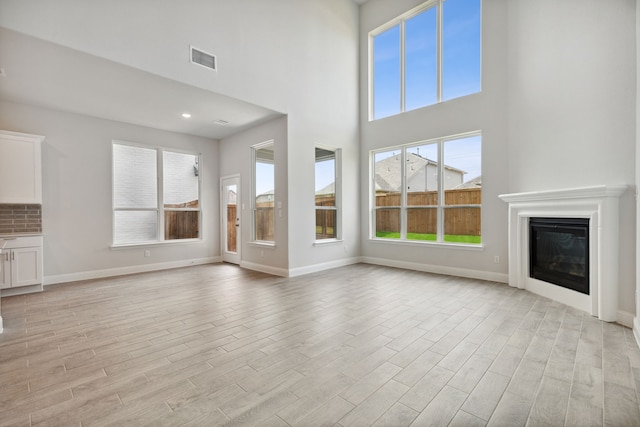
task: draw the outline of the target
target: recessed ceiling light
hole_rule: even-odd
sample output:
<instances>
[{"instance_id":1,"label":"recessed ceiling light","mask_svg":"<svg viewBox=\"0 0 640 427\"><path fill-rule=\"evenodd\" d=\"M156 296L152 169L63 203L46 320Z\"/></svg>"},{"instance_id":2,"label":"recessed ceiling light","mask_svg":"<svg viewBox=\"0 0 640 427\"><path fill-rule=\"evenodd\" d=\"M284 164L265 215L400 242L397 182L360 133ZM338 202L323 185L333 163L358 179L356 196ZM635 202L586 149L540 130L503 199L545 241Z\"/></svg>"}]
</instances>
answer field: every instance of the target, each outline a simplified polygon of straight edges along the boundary
<instances>
[{"instance_id":1,"label":"recessed ceiling light","mask_svg":"<svg viewBox=\"0 0 640 427\"><path fill-rule=\"evenodd\" d=\"M191 114L189 113L184 112L186 113L182 113L182 117L185 118L190 118L191 116Z\"/></svg>"},{"instance_id":2,"label":"recessed ceiling light","mask_svg":"<svg viewBox=\"0 0 640 427\"><path fill-rule=\"evenodd\" d=\"M229 122L225 120L221 119L219 119L214 121L214 124L221 125L225 125L229 124Z\"/></svg>"}]
</instances>

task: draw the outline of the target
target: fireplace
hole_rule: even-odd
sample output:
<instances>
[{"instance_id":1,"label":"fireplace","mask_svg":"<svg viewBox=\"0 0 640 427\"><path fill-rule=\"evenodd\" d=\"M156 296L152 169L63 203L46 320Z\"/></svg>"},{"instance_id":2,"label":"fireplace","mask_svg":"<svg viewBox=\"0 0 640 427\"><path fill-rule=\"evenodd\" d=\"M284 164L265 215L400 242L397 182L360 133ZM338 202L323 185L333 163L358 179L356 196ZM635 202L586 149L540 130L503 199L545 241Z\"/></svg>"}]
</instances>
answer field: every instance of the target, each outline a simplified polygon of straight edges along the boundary
<instances>
[{"instance_id":1,"label":"fireplace","mask_svg":"<svg viewBox=\"0 0 640 427\"><path fill-rule=\"evenodd\" d=\"M531 278L537 279L585 294L589 295L589 218L550 218L530 217L529 222L529 273Z\"/></svg>"},{"instance_id":2,"label":"fireplace","mask_svg":"<svg viewBox=\"0 0 640 427\"><path fill-rule=\"evenodd\" d=\"M601 185L599 186L507 194L499 195L501 199L509 204L509 262L509 270L508 281L510 285L533 292L559 302L585 311L605 321L616 321L618 316L618 296L619 198L628 188L624 185ZM585 240L584 244L585 258L584 275L588 284L587 293L548 282L546 278L532 278L530 262L531 243L530 238L530 222L532 218L550 219L555 222L579 219L588 220L588 224L584 226ZM578 276L583 274L571 274L581 267L574 265L569 270L569 275ZM553 265L551 270L567 271ZM575 237L573 228L567 233ZM566 228L568 224L558 224ZM536 236L536 244L541 245Z\"/></svg>"}]
</instances>

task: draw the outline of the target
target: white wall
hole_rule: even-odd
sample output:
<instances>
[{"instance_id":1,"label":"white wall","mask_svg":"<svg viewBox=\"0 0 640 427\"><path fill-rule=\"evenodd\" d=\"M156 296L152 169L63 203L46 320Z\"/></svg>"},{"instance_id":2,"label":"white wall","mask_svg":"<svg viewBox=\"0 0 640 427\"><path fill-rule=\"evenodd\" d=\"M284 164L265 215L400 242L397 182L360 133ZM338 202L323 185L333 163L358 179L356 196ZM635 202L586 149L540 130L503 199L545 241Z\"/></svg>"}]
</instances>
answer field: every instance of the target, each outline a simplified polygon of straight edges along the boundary
<instances>
[{"instance_id":1,"label":"white wall","mask_svg":"<svg viewBox=\"0 0 640 427\"><path fill-rule=\"evenodd\" d=\"M350 260L359 254L358 145L358 6L351 0L242 0L194 0L186 3L169 0L115 0L107 2L86 2L81 0L33 1L0 0L0 25L24 33L185 83L264 106L287 114L287 164L277 166L278 181L285 178L288 200L283 201L284 216L287 232L275 238L289 240L287 254L279 254L275 264L300 272L315 265ZM343 149L344 244L313 247L315 225L314 204L314 148L316 144ZM214 74L187 62L189 44L217 55L219 70ZM223 155L222 164L235 161Z\"/></svg>"},{"instance_id":2,"label":"white wall","mask_svg":"<svg viewBox=\"0 0 640 427\"><path fill-rule=\"evenodd\" d=\"M218 165L218 141L190 136L13 103L0 102L0 129L38 134L46 136L42 149L43 187L44 284L138 271L150 270L163 265L176 265L200 262L210 262L219 258ZM112 197L111 148L113 139L202 153L201 174L203 181L202 204L202 238L201 242L112 249ZM151 257L144 257L144 250L151 250Z\"/></svg>"},{"instance_id":3,"label":"white wall","mask_svg":"<svg viewBox=\"0 0 640 427\"><path fill-rule=\"evenodd\" d=\"M615 0L605 3L595 0L535 1L509 1L509 102L509 174L510 192L557 189L606 184L626 184L632 187L620 199L620 280L619 309L634 314L636 209L634 200L635 170L635 118L636 99L635 2L628 0Z\"/></svg>"},{"instance_id":4,"label":"white wall","mask_svg":"<svg viewBox=\"0 0 640 427\"><path fill-rule=\"evenodd\" d=\"M369 32L393 18L424 2L423 0L398 0L394 1L370 0L361 7L360 100L361 148L361 204L363 208L361 215L362 251L365 260L426 270L506 281L507 267L507 206L496 196L508 192L508 141L506 132L507 68L506 52L507 28L507 0L483 0L482 21L482 92L376 121L368 122L367 76L368 70L367 48ZM369 240L370 200L369 152L376 149L477 130L482 131L482 165L483 187L482 231L483 249L468 250L441 246L410 245ZM500 263L494 263L494 256L499 256Z\"/></svg>"},{"instance_id":5,"label":"white wall","mask_svg":"<svg viewBox=\"0 0 640 427\"><path fill-rule=\"evenodd\" d=\"M385 1L371 0L362 7L360 43L362 47L361 54L360 109L362 142L361 165L367 164L370 150L478 129L483 135L483 250L470 252L456 249L398 245L369 241L369 210L362 211L363 256L383 263L453 273L463 265L471 276L502 279L506 273L507 231L506 205L497 200L497 194L607 184L635 185L635 122L636 38L635 1L618 0L607 2L607 7L594 0L537 1L513 0L483 0L482 85L481 93L373 122L367 120L367 32L419 4L422 0ZM619 309L634 314L636 210L632 189L621 198L620 287ZM362 206L369 206L369 175L367 170L362 170ZM494 254L501 257L501 264L493 264Z\"/></svg>"},{"instance_id":6,"label":"white wall","mask_svg":"<svg viewBox=\"0 0 640 427\"><path fill-rule=\"evenodd\" d=\"M242 260L241 265L251 268L284 276L288 275L288 254L289 248L288 233L285 208L287 203L287 175L281 166L287 164L287 118L283 117L257 126L222 140L220 146L220 176L225 177L233 175L240 175L240 197L238 204L241 222L241 235L240 248ZM252 213L251 208L252 186L252 159L251 146L269 141L274 141L275 171L275 202L281 202L285 213L281 216L276 215L275 232L275 246L258 245L250 242L252 238Z\"/></svg>"},{"instance_id":7,"label":"white wall","mask_svg":"<svg viewBox=\"0 0 640 427\"><path fill-rule=\"evenodd\" d=\"M636 232L635 236L636 240L636 253L635 262L636 268L635 293L636 315L633 327L636 339L640 346L640 201L638 197L638 190L640 187L640 127L640 84L637 83L640 81L640 2L636 2L636 73L636 88L635 92L636 102L635 108L636 120L635 166L636 223Z\"/></svg>"}]
</instances>

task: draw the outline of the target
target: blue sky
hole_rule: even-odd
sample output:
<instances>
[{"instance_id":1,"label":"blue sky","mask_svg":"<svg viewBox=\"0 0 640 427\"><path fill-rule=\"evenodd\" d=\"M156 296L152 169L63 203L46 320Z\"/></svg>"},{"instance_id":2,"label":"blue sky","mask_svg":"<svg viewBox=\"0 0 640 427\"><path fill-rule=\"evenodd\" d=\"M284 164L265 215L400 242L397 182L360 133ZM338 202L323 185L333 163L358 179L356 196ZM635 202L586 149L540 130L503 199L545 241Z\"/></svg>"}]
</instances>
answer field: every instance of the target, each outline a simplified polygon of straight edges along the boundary
<instances>
[{"instance_id":1,"label":"blue sky","mask_svg":"<svg viewBox=\"0 0 640 427\"><path fill-rule=\"evenodd\" d=\"M480 91L480 0L447 0L443 5L442 58L442 100L444 101ZM437 8L433 7L405 21L405 112L436 103L437 40L436 35ZM401 28L399 24L374 37L373 47L374 57L374 118L380 118L399 113L401 109L401 56L400 52Z\"/></svg>"},{"instance_id":2,"label":"blue sky","mask_svg":"<svg viewBox=\"0 0 640 427\"><path fill-rule=\"evenodd\" d=\"M255 168L256 174L256 195L264 194L265 193L274 190L274 163L268 163L256 162Z\"/></svg>"}]
</instances>

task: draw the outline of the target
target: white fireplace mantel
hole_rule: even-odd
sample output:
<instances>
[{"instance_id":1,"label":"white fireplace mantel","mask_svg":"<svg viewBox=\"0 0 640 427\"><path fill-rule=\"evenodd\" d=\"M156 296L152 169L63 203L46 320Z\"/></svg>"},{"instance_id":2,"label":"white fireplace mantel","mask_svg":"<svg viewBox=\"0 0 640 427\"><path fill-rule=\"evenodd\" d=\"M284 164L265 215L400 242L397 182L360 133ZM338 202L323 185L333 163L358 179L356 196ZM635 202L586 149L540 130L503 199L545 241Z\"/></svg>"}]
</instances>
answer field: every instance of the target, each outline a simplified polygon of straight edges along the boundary
<instances>
[{"instance_id":1,"label":"white fireplace mantel","mask_svg":"<svg viewBox=\"0 0 640 427\"><path fill-rule=\"evenodd\" d=\"M619 264L618 260L619 236L619 198L627 189L627 185L601 185L589 187L507 194L498 197L509 204L508 244L509 264L509 285L530 291L587 312L605 321L617 321ZM575 291L529 277L529 232L528 221L532 217L589 218L589 234L590 294L586 295Z\"/></svg>"}]
</instances>

